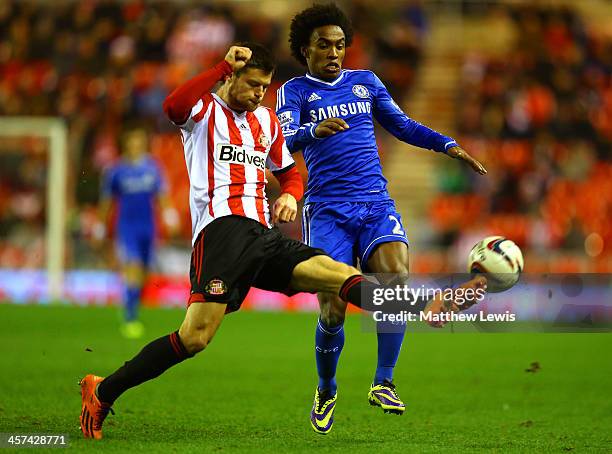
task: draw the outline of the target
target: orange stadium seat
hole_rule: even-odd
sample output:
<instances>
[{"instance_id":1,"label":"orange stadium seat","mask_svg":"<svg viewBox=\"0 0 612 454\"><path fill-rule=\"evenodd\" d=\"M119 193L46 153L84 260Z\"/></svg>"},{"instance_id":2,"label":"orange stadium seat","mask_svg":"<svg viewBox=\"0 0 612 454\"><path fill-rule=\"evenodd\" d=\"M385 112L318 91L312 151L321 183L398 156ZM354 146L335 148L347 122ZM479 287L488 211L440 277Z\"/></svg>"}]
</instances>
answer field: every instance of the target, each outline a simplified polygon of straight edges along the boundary
<instances>
[{"instance_id":1,"label":"orange stadium seat","mask_svg":"<svg viewBox=\"0 0 612 454\"><path fill-rule=\"evenodd\" d=\"M527 168L531 161L532 155L531 145L526 141L502 141L500 146L496 151L496 156L507 170L514 173L523 171Z\"/></svg>"},{"instance_id":2,"label":"orange stadium seat","mask_svg":"<svg viewBox=\"0 0 612 454\"><path fill-rule=\"evenodd\" d=\"M489 218L487 224L488 230L497 234L505 237L514 241L518 246L526 246L532 220L525 215L511 214L503 214L501 215L494 215Z\"/></svg>"},{"instance_id":3,"label":"orange stadium seat","mask_svg":"<svg viewBox=\"0 0 612 454\"><path fill-rule=\"evenodd\" d=\"M438 230L445 231L461 228L468 227L475 224L478 220L482 213L485 205L485 201L483 197L473 194L466 194L456 195L442 194L437 197L433 201L429 212L431 221Z\"/></svg>"},{"instance_id":4,"label":"orange stadium seat","mask_svg":"<svg viewBox=\"0 0 612 454\"><path fill-rule=\"evenodd\" d=\"M162 65L158 63L152 62L143 62L136 66L134 70L134 88L139 89L147 89L151 87L159 76L159 74L163 69Z\"/></svg>"},{"instance_id":5,"label":"orange stadium seat","mask_svg":"<svg viewBox=\"0 0 612 454\"><path fill-rule=\"evenodd\" d=\"M426 252L425 251L412 255L411 260L410 269L412 273L422 274L433 273L440 273L446 271L447 258L444 254L436 252Z\"/></svg>"}]
</instances>

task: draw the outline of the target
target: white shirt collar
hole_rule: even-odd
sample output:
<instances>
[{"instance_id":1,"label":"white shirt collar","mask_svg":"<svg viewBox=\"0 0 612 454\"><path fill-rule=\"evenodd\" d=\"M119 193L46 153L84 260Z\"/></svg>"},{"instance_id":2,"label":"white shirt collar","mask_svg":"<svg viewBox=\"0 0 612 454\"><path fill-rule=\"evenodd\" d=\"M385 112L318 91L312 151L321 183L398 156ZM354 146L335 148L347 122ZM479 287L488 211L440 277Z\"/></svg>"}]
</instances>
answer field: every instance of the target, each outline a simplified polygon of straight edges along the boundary
<instances>
[{"instance_id":1,"label":"white shirt collar","mask_svg":"<svg viewBox=\"0 0 612 454\"><path fill-rule=\"evenodd\" d=\"M334 81L330 82L325 81L315 77L308 73L305 74L306 78L310 79L310 80L331 86L335 86L337 84L343 79L346 70L342 70L340 74Z\"/></svg>"}]
</instances>

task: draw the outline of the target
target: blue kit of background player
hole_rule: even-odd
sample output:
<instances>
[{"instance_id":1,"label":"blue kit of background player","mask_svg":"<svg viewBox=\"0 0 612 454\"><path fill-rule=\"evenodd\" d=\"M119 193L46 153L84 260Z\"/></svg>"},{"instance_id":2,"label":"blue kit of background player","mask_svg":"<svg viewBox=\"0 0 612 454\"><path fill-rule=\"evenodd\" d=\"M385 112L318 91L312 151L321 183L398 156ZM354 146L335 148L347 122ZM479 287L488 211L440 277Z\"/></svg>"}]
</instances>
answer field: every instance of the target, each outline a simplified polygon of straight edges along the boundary
<instances>
[{"instance_id":1,"label":"blue kit of background player","mask_svg":"<svg viewBox=\"0 0 612 454\"><path fill-rule=\"evenodd\" d=\"M152 256L156 230L154 208L154 200L162 189L162 180L157 164L151 159L146 157L136 162L120 162L108 171L104 181L103 194L116 200L118 208L116 231L117 251L120 259L124 262L138 261L146 267L150 267Z\"/></svg>"},{"instance_id":2,"label":"blue kit of background player","mask_svg":"<svg viewBox=\"0 0 612 454\"><path fill-rule=\"evenodd\" d=\"M143 326L137 319L137 310L146 276L154 256L154 249L156 238L156 222L155 209L158 201L163 209L162 218L171 229L177 228L178 214L171 206L165 194L165 186L159 166L147 153L147 133L142 129L136 129L123 134L123 158L105 173L101 192L100 211L101 219L105 221L108 217L112 200L117 203L118 209L115 234L116 238L117 254L120 260L125 288L124 302L125 308L125 323L121 329L124 336L130 338L140 337L143 333Z\"/></svg>"}]
</instances>

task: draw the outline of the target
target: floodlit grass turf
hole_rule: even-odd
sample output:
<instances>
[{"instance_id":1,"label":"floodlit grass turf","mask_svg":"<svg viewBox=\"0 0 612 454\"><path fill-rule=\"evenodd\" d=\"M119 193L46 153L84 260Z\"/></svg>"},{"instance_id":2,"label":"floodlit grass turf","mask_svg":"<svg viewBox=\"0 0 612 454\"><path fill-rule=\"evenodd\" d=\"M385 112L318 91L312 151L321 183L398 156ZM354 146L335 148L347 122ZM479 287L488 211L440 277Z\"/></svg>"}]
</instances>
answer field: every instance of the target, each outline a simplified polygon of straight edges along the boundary
<instances>
[{"instance_id":1,"label":"floodlit grass turf","mask_svg":"<svg viewBox=\"0 0 612 454\"><path fill-rule=\"evenodd\" d=\"M307 419L316 382L313 343L316 314L238 313L228 317L208 350L154 380L126 393L115 405L116 416L109 415L105 427L105 438L100 442L82 439L78 424L80 401L77 380L86 373L108 374L138 351L147 341L174 330L182 320L183 310L145 310L142 317L148 329L146 341L127 341L118 336L116 309L0 305L0 432L69 433L71 448L83 451L96 447L108 451L188 452L245 451L289 452L337 451L364 452L568 451L610 451L612 446L612 336L607 334L456 334L435 332L408 334L396 374L399 393L408 405L405 416L386 415L368 405L366 396L375 365L376 335L362 332L359 318L354 316L347 321L347 342L339 366L339 396L334 429L327 437L314 434ZM525 371L536 360L542 367L536 374Z\"/></svg>"}]
</instances>

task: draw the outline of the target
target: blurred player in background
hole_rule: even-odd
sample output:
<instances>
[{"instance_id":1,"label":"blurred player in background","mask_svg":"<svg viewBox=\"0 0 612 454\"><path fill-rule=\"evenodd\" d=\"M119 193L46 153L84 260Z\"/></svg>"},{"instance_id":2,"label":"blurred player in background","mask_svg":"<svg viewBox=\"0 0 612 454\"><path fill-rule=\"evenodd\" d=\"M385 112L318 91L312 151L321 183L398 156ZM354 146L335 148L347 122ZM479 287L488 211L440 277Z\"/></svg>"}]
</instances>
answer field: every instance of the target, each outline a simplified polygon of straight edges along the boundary
<instances>
[{"instance_id":1,"label":"blurred player in background","mask_svg":"<svg viewBox=\"0 0 612 454\"><path fill-rule=\"evenodd\" d=\"M480 174L486 173L484 167L453 140L409 118L392 99L384 85L373 72L365 70L342 70L346 48L351 44L353 33L349 20L334 4L313 6L296 15L291 23L290 44L292 55L309 70L306 75L292 79L279 88L277 95L277 112L290 152L303 151L308 171L308 186L303 214L303 236L306 244L326 251L333 259L355 266L359 263L363 272L386 273L407 277L409 270L408 242L401 218L387 190L374 134L374 118L394 136L407 143L439 152L464 161ZM318 293L321 315L316 330L316 358L319 381L311 414L312 426L317 433L329 433L333 423L333 409L337 393L336 368L344 343L343 324L347 305L332 294ZM375 374L368 396L369 402L387 412L402 414L406 407L395 390L393 371L399 355L406 325L394 326L378 323L378 360Z\"/></svg>"},{"instance_id":2,"label":"blurred player in background","mask_svg":"<svg viewBox=\"0 0 612 454\"><path fill-rule=\"evenodd\" d=\"M123 154L121 160L107 170L104 176L99 207L100 222L94 231L94 236L101 241L106 235L106 229L113 204L117 204L117 212L115 228L116 252L121 265L121 272L124 283L124 323L121 327L121 333L127 338L140 338L144 332L144 327L138 319L138 309L147 273L153 261L157 233L156 220L156 205L161 208L162 218L170 234L174 234L179 226L178 213L171 205L166 193L166 188L160 167L148 154L148 138L145 129L130 129L124 133L121 140Z\"/></svg>"}]
</instances>

